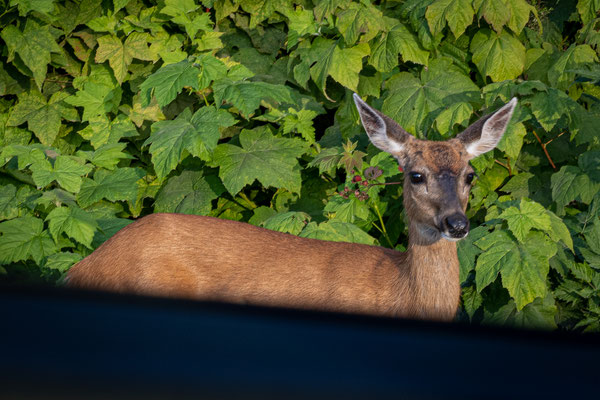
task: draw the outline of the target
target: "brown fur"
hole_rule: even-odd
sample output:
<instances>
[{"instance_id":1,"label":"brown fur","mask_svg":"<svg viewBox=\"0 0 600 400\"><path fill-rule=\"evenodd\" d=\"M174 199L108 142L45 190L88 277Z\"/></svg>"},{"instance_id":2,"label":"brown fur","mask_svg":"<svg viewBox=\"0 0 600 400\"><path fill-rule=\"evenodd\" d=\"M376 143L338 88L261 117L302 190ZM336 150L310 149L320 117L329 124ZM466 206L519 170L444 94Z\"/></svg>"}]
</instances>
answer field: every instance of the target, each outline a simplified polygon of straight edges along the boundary
<instances>
[{"instance_id":1,"label":"brown fur","mask_svg":"<svg viewBox=\"0 0 600 400\"><path fill-rule=\"evenodd\" d=\"M355 98L363 124L373 143L380 148L393 154L405 169L404 204L409 224L409 244L405 253L374 246L324 241L298 237L232 221L200 216L175 214L157 214L146 216L121 230L68 272L66 283L70 286L151 295L168 296L242 303L442 320L452 320L456 312L460 299L459 264L454 236L450 236L449 215L464 221L462 235L468 233L468 222L464 216L470 187L467 176L472 170L468 163L469 159L494 146L503 134L516 104L514 100L495 114L479 121L457 138L444 142L416 140L389 118L371 108L359 98ZM425 179L420 183L411 183L410 175L420 173Z\"/></svg>"},{"instance_id":2,"label":"brown fur","mask_svg":"<svg viewBox=\"0 0 600 400\"><path fill-rule=\"evenodd\" d=\"M414 245L412 251L403 253L375 246L315 240L272 231L242 223L209 217L177 214L154 214L145 217L124 228L69 271L67 285L128 293L180 297L241 303L375 314L379 315L452 319L458 303L459 285L448 283L458 281L458 272L455 245L441 240L435 247L440 251L430 252L424 246ZM438 288L433 308L427 304L431 285ZM407 262L408 258L423 257L425 251L427 266ZM445 270L451 270L456 279L447 279ZM415 282L425 283L424 275L428 276L426 285L416 285Z\"/></svg>"}]
</instances>

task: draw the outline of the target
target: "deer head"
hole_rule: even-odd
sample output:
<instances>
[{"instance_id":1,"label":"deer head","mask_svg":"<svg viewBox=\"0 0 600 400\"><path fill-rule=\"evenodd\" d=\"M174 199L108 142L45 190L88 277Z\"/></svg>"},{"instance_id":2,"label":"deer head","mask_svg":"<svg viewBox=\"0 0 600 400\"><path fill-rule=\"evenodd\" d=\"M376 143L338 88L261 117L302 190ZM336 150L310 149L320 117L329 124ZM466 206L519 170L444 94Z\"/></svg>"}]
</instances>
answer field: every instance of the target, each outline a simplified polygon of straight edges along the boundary
<instances>
[{"instance_id":1,"label":"deer head","mask_svg":"<svg viewBox=\"0 0 600 400\"><path fill-rule=\"evenodd\" d=\"M496 147L507 127L517 103L516 97L494 113L485 116L475 122L456 137L445 141L433 141L417 139L404 130L398 123L366 104L358 95L354 93L354 99L363 125L371 141L376 147L393 155L405 172L404 183L404 205L410 226L411 240L425 244L435 242L442 238L452 241L456 241L466 237L469 231L469 222L465 214L470 190L474 176L474 171L468 161Z\"/></svg>"}]
</instances>

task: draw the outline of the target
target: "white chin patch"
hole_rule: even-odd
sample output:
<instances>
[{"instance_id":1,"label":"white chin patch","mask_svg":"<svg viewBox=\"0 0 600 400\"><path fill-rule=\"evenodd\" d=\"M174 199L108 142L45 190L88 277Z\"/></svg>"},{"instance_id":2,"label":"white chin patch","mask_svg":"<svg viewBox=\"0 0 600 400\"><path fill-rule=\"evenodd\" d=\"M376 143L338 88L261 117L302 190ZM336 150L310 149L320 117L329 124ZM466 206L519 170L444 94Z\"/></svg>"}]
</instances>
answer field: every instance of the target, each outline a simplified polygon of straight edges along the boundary
<instances>
[{"instance_id":1,"label":"white chin patch","mask_svg":"<svg viewBox=\"0 0 600 400\"><path fill-rule=\"evenodd\" d=\"M467 232L464 236L457 238L450 236L444 232L441 232L441 237L445 239L452 242L456 242L465 238L468 234Z\"/></svg>"}]
</instances>

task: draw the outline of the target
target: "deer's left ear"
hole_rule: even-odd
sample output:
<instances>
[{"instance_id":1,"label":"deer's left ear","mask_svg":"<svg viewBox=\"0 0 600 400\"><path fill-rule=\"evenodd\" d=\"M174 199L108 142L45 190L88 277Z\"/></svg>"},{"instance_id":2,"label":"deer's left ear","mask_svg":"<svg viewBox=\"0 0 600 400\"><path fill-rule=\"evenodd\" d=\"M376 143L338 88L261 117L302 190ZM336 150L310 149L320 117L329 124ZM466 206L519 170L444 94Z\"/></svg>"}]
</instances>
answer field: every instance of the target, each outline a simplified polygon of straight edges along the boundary
<instances>
[{"instance_id":1,"label":"deer's left ear","mask_svg":"<svg viewBox=\"0 0 600 400\"><path fill-rule=\"evenodd\" d=\"M483 117L471 125L457 137L464 145L470 158L474 158L495 148L504 134L513 114L517 102L517 98L513 98L507 104L494 113Z\"/></svg>"}]
</instances>

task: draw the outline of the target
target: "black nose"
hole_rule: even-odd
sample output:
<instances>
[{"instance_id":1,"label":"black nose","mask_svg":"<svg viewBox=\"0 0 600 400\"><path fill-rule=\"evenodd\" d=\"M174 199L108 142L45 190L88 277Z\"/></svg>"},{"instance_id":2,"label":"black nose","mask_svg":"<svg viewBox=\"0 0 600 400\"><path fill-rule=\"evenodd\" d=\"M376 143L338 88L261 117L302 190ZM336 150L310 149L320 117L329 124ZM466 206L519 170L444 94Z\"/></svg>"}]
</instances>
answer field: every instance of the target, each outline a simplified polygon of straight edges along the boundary
<instances>
[{"instance_id":1,"label":"black nose","mask_svg":"<svg viewBox=\"0 0 600 400\"><path fill-rule=\"evenodd\" d=\"M468 233L469 229L469 222L465 215L461 213L456 213L449 216L444 219L445 228L447 229L448 234L455 238L462 238Z\"/></svg>"}]
</instances>

